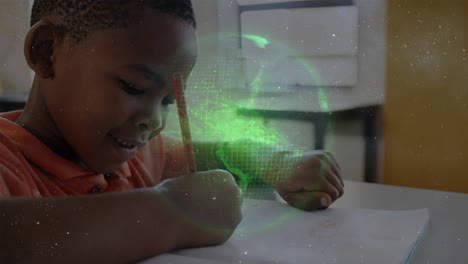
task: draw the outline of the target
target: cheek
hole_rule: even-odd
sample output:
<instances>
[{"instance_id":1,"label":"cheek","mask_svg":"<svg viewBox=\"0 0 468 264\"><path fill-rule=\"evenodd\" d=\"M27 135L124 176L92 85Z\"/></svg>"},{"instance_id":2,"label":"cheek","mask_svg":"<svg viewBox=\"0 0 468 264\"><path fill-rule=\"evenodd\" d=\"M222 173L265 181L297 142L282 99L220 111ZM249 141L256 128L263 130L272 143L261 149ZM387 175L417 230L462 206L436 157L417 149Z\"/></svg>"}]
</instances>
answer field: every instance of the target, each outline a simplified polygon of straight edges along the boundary
<instances>
[{"instance_id":1,"label":"cheek","mask_svg":"<svg viewBox=\"0 0 468 264\"><path fill-rule=\"evenodd\" d=\"M127 96L115 86L105 87L101 86L99 91L94 92L87 97L84 106L84 111L92 123L90 126L92 126L96 129L100 129L104 133L111 129L117 128L122 126L129 120L136 110L138 102Z\"/></svg>"},{"instance_id":2,"label":"cheek","mask_svg":"<svg viewBox=\"0 0 468 264\"><path fill-rule=\"evenodd\" d=\"M119 100L118 96L114 97L107 97L107 99L98 103L99 104L94 104L93 111L89 114L95 116L95 120L98 126L107 126L112 128L120 126L127 122L131 117L135 111L135 105L131 102L123 100Z\"/></svg>"}]
</instances>

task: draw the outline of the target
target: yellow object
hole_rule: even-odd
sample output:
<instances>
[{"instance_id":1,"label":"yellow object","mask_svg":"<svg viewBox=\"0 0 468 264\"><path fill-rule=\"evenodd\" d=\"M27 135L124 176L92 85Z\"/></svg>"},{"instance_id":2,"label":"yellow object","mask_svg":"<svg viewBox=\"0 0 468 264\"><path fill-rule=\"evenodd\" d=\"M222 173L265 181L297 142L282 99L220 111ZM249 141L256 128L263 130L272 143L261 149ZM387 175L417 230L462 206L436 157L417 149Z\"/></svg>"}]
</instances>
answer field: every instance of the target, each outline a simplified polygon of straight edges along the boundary
<instances>
[{"instance_id":1,"label":"yellow object","mask_svg":"<svg viewBox=\"0 0 468 264\"><path fill-rule=\"evenodd\" d=\"M464 33L468 28L468 20L464 13L468 8L468 1L456 0L438 1L416 0L388 0L388 59L387 98L384 108L384 123L385 157L383 182L387 184L461 192L468 193L468 97L466 74L468 70L466 47Z\"/></svg>"}]
</instances>

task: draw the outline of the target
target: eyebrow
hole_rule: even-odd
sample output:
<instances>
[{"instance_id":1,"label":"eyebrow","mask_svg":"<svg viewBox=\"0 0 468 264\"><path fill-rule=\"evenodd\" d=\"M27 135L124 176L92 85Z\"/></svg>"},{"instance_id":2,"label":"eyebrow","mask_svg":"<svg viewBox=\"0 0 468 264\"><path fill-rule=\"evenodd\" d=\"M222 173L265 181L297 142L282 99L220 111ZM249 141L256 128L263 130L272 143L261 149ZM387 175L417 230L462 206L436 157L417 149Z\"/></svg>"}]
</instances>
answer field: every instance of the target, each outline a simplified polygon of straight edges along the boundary
<instances>
[{"instance_id":1,"label":"eyebrow","mask_svg":"<svg viewBox=\"0 0 468 264\"><path fill-rule=\"evenodd\" d=\"M152 80L162 87L166 87L166 83L163 77L158 73L154 71L150 68L144 65L132 64L134 65L127 65L126 68L129 69L139 72L141 74L145 75L145 77Z\"/></svg>"}]
</instances>

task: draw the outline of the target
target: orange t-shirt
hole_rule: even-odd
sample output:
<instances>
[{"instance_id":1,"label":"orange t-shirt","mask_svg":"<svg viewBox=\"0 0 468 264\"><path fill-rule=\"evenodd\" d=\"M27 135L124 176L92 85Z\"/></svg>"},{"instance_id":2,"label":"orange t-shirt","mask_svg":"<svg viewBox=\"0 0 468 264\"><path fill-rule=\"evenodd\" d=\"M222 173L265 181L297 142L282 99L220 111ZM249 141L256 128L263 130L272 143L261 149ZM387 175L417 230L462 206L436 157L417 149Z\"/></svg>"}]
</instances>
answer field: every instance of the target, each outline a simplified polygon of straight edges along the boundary
<instances>
[{"instance_id":1,"label":"orange t-shirt","mask_svg":"<svg viewBox=\"0 0 468 264\"><path fill-rule=\"evenodd\" d=\"M155 186L165 179L172 178L185 174L188 170L181 140L168 135L162 134L154 138L145 146L139 149L134 158L124 163L113 173L106 175L89 171L70 161L63 158L51 150L37 138L22 127L15 123L23 110L0 113L0 197L23 196L35 197L50 196L61 196L82 195L91 193L112 192Z\"/></svg>"}]
</instances>

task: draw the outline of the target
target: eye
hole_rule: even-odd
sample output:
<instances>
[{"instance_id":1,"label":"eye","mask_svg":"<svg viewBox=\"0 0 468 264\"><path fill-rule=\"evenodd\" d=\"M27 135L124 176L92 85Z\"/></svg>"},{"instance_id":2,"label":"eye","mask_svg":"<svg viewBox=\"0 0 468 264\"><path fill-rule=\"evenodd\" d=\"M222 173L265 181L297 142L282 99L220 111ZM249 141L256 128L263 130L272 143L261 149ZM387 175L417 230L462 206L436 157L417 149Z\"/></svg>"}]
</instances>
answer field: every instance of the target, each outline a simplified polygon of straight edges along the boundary
<instances>
[{"instance_id":1,"label":"eye","mask_svg":"<svg viewBox=\"0 0 468 264\"><path fill-rule=\"evenodd\" d=\"M122 86L123 89L127 94L132 95L139 95L144 93L144 91L136 88L135 85L129 83L125 81L120 79L119 81Z\"/></svg>"},{"instance_id":2,"label":"eye","mask_svg":"<svg viewBox=\"0 0 468 264\"><path fill-rule=\"evenodd\" d=\"M175 100L174 99L164 98L162 102L163 105L166 106L171 105L175 103Z\"/></svg>"}]
</instances>

